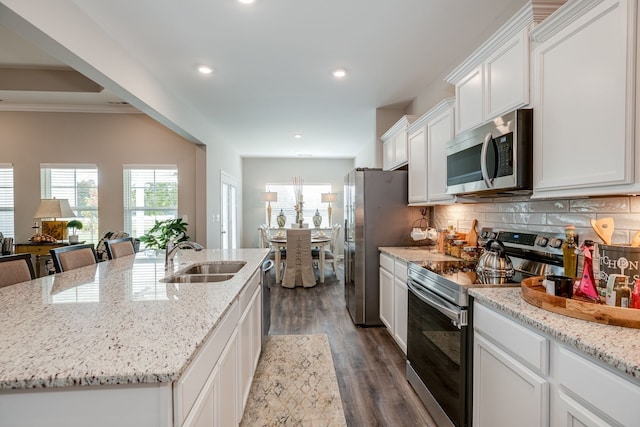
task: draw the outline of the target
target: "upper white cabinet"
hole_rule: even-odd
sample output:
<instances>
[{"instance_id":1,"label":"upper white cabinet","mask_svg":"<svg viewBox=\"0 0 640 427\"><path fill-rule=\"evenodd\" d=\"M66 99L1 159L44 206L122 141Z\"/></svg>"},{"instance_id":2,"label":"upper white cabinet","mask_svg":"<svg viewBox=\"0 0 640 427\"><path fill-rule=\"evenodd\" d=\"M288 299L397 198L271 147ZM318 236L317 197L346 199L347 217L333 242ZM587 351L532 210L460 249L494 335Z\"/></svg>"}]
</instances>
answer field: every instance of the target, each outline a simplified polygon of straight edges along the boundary
<instances>
[{"instance_id":1,"label":"upper white cabinet","mask_svg":"<svg viewBox=\"0 0 640 427\"><path fill-rule=\"evenodd\" d=\"M640 163L633 136L638 132L636 114L637 48L637 0L575 0L569 2L532 31L534 134L534 198L637 193L640 189Z\"/></svg>"},{"instance_id":2,"label":"upper white cabinet","mask_svg":"<svg viewBox=\"0 0 640 427\"><path fill-rule=\"evenodd\" d=\"M529 104L529 32L534 25L542 20L561 5L564 1L542 3L534 1L530 1L460 65L444 79L455 86L455 133L458 134L481 125L509 111Z\"/></svg>"},{"instance_id":3,"label":"upper white cabinet","mask_svg":"<svg viewBox=\"0 0 640 427\"><path fill-rule=\"evenodd\" d=\"M410 204L423 205L449 203L455 200L453 196L446 194L446 159L445 146L454 136L454 113L453 109L454 99L450 98L441 102L414 122L408 129L409 161L409 180L408 184L409 192L408 199Z\"/></svg>"},{"instance_id":4,"label":"upper white cabinet","mask_svg":"<svg viewBox=\"0 0 640 427\"><path fill-rule=\"evenodd\" d=\"M417 116L405 115L380 137L383 143L383 170L393 170L408 164L407 127L417 119Z\"/></svg>"}]
</instances>

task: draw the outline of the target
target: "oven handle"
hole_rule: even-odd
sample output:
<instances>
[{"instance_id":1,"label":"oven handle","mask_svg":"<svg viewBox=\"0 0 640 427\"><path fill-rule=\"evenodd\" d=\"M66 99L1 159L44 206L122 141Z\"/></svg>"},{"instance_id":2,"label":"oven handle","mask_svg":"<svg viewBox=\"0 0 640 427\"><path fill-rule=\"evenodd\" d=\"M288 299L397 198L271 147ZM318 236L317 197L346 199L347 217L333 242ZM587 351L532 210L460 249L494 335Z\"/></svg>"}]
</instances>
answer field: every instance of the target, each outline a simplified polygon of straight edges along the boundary
<instances>
[{"instance_id":1,"label":"oven handle","mask_svg":"<svg viewBox=\"0 0 640 427\"><path fill-rule=\"evenodd\" d=\"M481 155L481 171L484 181L488 188L493 188L493 178L490 178L488 173L487 166L487 160L486 158L489 144L492 140L493 136L490 131L485 137L482 144Z\"/></svg>"},{"instance_id":2,"label":"oven handle","mask_svg":"<svg viewBox=\"0 0 640 427\"><path fill-rule=\"evenodd\" d=\"M434 308L451 320L453 324L459 328L468 324L467 315L467 311L456 308L451 308L452 305L438 296L434 294L426 292L415 285L411 278L407 283L409 290L424 303Z\"/></svg>"}]
</instances>

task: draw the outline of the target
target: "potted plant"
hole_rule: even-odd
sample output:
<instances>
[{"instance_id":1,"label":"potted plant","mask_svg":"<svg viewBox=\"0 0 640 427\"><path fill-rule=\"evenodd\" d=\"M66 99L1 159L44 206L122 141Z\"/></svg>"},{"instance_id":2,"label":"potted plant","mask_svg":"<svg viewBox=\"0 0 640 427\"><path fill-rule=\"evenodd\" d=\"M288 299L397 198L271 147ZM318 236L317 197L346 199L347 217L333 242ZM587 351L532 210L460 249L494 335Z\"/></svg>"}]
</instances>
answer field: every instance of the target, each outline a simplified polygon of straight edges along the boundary
<instances>
[{"instance_id":1,"label":"potted plant","mask_svg":"<svg viewBox=\"0 0 640 427\"><path fill-rule=\"evenodd\" d=\"M78 243L79 237L76 233L83 228L83 225L81 221L75 219L70 221L67 224L67 229L71 230L72 234L68 236L70 244L74 244Z\"/></svg>"},{"instance_id":2,"label":"potted plant","mask_svg":"<svg viewBox=\"0 0 640 427\"><path fill-rule=\"evenodd\" d=\"M153 227L144 235L140 236L140 241L144 244L146 248L153 249L166 249L167 244L170 240L176 243L189 240L189 237L186 233L188 224L180 218L161 221L156 221Z\"/></svg>"}]
</instances>

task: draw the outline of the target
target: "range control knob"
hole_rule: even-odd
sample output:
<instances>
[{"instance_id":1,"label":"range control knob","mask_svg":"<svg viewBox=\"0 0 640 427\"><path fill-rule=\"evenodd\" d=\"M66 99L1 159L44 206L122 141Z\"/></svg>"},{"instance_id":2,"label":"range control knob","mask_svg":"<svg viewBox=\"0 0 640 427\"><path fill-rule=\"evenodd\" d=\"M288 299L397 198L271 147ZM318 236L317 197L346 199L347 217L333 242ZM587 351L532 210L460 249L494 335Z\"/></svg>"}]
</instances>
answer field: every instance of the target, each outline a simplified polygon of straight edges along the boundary
<instances>
[{"instance_id":1,"label":"range control knob","mask_svg":"<svg viewBox=\"0 0 640 427\"><path fill-rule=\"evenodd\" d=\"M559 238L551 238L549 242L549 246L556 249L561 247L563 242L563 240Z\"/></svg>"},{"instance_id":2,"label":"range control knob","mask_svg":"<svg viewBox=\"0 0 640 427\"><path fill-rule=\"evenodd\" d=\"M538 246L543 247L547 246L548 242L548 238L543 236L538 236L535 241L535 244Z\"/></svg>"},{"instance_id":3,"label":"range control knob","mask_svg":"<svg viewBox=\"0 0 640 427\"><path fill-rule=\"evenodd\" d=\"M490 232L489 234L489 238L491 239L495 239L497 237L497 233L495 232Z\"/></svg>"}]
</instances>

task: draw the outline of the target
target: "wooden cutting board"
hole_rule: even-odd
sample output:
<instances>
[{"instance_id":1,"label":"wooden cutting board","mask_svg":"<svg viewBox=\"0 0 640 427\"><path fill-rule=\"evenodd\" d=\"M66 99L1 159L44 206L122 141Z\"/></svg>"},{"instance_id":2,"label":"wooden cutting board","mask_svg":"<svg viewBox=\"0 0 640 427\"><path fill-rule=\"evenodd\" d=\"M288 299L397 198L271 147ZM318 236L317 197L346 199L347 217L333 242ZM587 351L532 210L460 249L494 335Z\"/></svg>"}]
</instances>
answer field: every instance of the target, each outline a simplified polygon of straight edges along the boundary
<instances>
[{"instance_id":1,"label":"wooden cutting board","mask_svg":"<svg viewBox=\"0 0 640 427\"><path fill-rule=\"evenodd\" d=\"M593 229L598 236L602 240L604 244L609 245L611 244L612 235L614 231L614 220L610 217L599 219L591 219L591 224Z\"/></svg>"},{"instance_id":2,"label":"wooden cutting board","mask_svg":"<svg viewBox=\"0 0 640 427\"><path fill-rule=\"evenodd\" d=\"M476 247L478 242L478 235L476 229L477 223L478 223L477 219L473 219L470 231L467 233L466 238L467 242L467 246Z\"/></svg>"}]
</instances>

